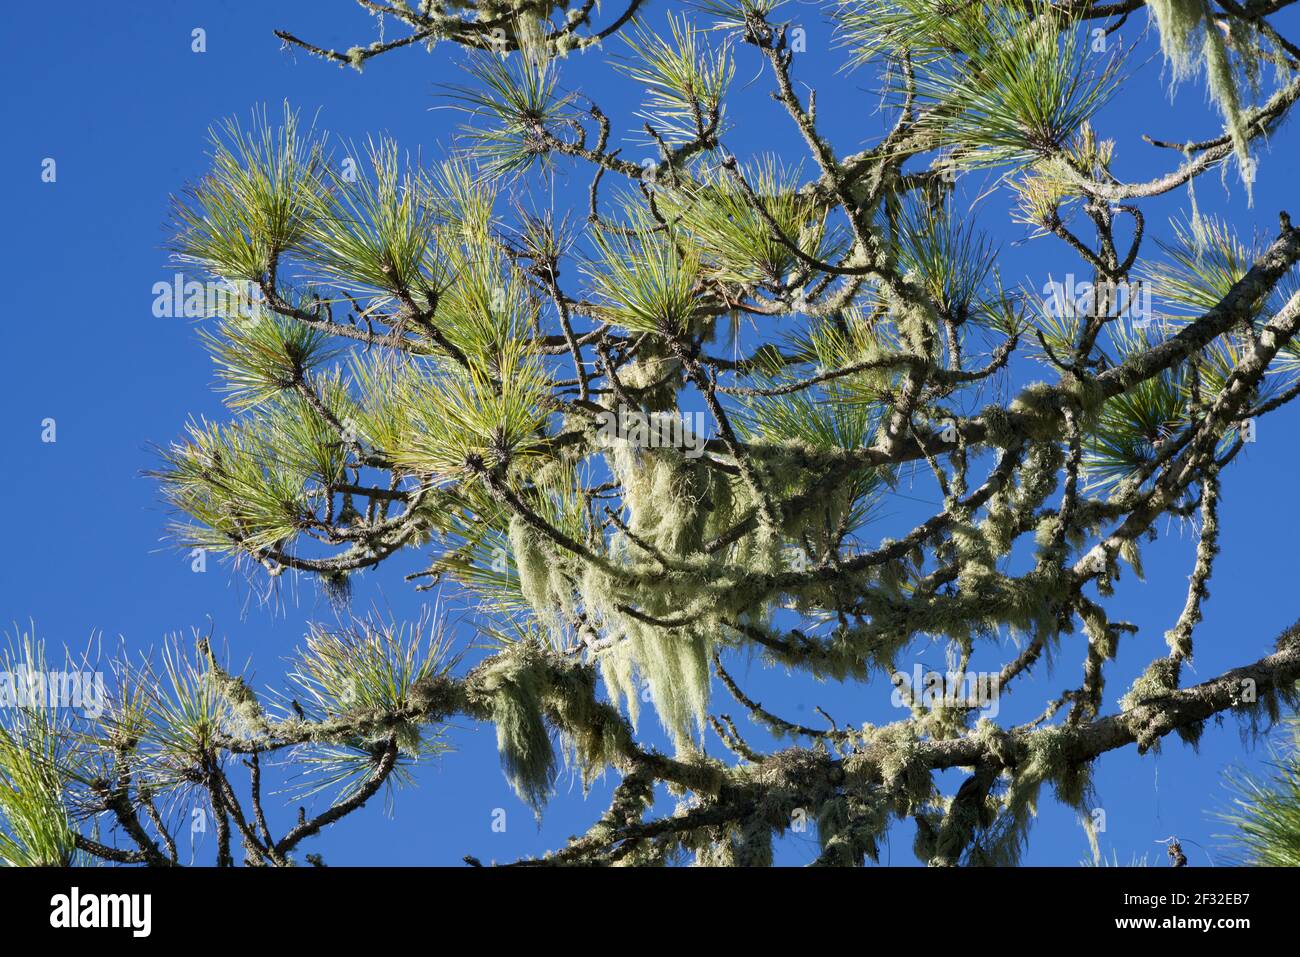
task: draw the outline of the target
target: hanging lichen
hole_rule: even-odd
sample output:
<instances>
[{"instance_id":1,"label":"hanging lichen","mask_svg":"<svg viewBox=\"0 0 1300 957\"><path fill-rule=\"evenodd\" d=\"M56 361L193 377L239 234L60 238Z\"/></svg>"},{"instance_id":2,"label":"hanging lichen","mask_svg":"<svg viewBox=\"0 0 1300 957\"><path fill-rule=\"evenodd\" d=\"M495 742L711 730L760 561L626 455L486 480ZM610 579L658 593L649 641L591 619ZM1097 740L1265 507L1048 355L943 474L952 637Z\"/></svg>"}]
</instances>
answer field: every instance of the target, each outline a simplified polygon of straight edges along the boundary
<instances>
[{"instance_id":1,"label":"hanging lichen","mask_svg":"<svg viewBox=\"0 0 1300 957\"><path fill-rule=\"evenodd\" d=\"M496 729L499 754L508 779L519 797L539 813L552 792L557 771L557 759L543 717L544 680L537 668L532 667L526 648L521 646L512 653L498 655L490 660L483 673L481 685Z\"/></svg>"},{"instance_id":2,"label":"hanging lichen","mask_svg":"<svg viewBox=\"0 0 1300 957\"><path fill-rule=\"evenodd\" d=\"M1203 63L1206 67L1208 91L1223 115L1232 142L1234 153L1242 169L1247 192L1251 193L1252 177L1248 172L1250 160L1245 116L1226 40L1207 0L1149 0L1148 4L1160 32L1162 53L1171 67L1173 83L1179 83L1193 76ZM1249 77L1258 72L1258 48L1256 44L1234 44Z\"/></svg>"},{"instance_id":3,"label":"hanging lichen","mask_svg":"<svg viewBox=\"0 0 1300 957\"><path fill-rule=\"evenodd\" d=\"M879 840L888 825L889 817L887 806L874 795L853 791L835 796L821 805L817 817L818 838L822 850L821 861L826 864L841 866L859 866L867 859L878 863Z\"/></svg>"}]
</instances>

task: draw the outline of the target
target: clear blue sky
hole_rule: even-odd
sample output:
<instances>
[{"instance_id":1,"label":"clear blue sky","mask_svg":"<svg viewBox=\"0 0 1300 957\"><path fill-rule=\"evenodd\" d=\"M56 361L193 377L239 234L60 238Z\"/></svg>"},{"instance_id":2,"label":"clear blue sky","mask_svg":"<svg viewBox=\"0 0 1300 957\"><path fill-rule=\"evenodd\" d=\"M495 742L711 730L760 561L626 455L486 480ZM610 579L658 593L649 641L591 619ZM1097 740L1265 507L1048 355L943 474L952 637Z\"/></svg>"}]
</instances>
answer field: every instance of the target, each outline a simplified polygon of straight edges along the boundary
<instances>
[{"instance_id":1,"label":"clear blue sky","mask_svg":"<svg viewBox=\"0 0 1300 957\"><path fill-rule=\"evenodd\" d=\"M285 586L270 605L258 601L266 586L212 562L202 575L162 537L167 518L154 484L139 473L155 463L149 447L174 439L189 414L225 417L193 321L153 317L151 288L176 273L163 250L168 198L205 171L206 129L217 120L285 100L346 140L387 132L409 151L437 157L457 118L437 107L435 84L461 79L459 49L406 50L375 59L362 75L281 48L274 27L341 48L375 38L375 24L348 0L182 1L144 4L3 5L3 83L6 329L0 353L0 428L8 542L0 557L0 624L25 629L30 619L47 642L83 646L93 633L137 651L213 618L233 662L249 660L256 684L276 684L307 620L334 616L311 582ZM391 818L379 800L312 843L329 863L429 864L458 862L464 853L501 861L551 848L584 829L605 808L610 780L586 796L566 778L539 827L500 773L492 730L465 723L450 735L457 750L418 774L418 788L398 793ZM1295 409L1261 422L1259 440L1224 477L1223 546L1189 682L1266 654L1277 634L1300 615L1293 561L1297 511L1278 490L1300 472ZM1124 860L1145 854L1164 864L1160 839L1178 834L1194 864L1206 864L1221 828L1208 814L1226 799L1219 777L1229 763L1259 764L1232 720L1207 730L1198 755L1177 741L1141 759L1131 750L1105 757L1095 779L1108 822L1102 848ZM1170 100L1155 45L1140 12L1119 32L1137 76L1098 122L1105 135L1118 138L1118 174L1134 180L1164 170L1175 157L1142 143L1140 134L1175 140L1214 135L1217 116L1196 82ZM1142 626L1110 679L1110 706L1157 648L1181 608L1195 540L1172 525L1169 535L1146 549L1147 582L1125 576L1114 612ZM790 3L783 15L809 32L796 74L819 89L819 116L841 150L859 149L884 123L868 75L833 73L838 60L816 4ZM1273 230L1278 209L1296 209L1297 134L1288 127L1261 154L1253 209L1231 175L1226 190L1214 173L1197 184L1201 210L1222 212L1246 235ZM891 721L887 686L827 688L742 659L732 669L767 707L812 722L819 704L841 721ZM1025 241L1023 229L1007 222L1005 194L996 194L971 213L1003 244L1003 280L1035 287L1082 267L1056 240ZM764 103L768 80L749 51L740 52L732 151L778 149L797 157L791 132ZM628 141L627 156L649 155L636 132L636 91L591 60L571 57L562 80L597 97ZM1088 847L1074 814L1045 799L1025 863L1075 864ZM400 577L421 562L412 554L359 578L353 604L413 616L422 601ZM895 536L921 518L926 505L900 497L888 502L878 533ZM1184 191L1145 205L1149 230L1167 236L1166 217L1188 209ZM815 835L793 835L781 846L780 861L803 864L815 856ZM910 823L894 828L883 862L912 864ZM1046 692L1037 684L1019 687L1006 713L1038 712ZM560 192L584 204L587 174L559 167ZM1083 652L1067 638L1058 667L1071 678ZM960 187L969 201L994 183L972 175ZM57 443L41 443L41 422L57 420ZM41 182L42 159L57 160L57 182ZM191 53L191 30L206 30L206 53ZM508 812L505 834L490 829L495 808ZM668 3L652 0L650 23L662 23ZM716 711L744 711L719 696ZM452 612L468 617L463 600L452 598ZM940 648L918 660L941 665ZM212 835L196 851L208 859Z\"/></svg>"}]
</instances>

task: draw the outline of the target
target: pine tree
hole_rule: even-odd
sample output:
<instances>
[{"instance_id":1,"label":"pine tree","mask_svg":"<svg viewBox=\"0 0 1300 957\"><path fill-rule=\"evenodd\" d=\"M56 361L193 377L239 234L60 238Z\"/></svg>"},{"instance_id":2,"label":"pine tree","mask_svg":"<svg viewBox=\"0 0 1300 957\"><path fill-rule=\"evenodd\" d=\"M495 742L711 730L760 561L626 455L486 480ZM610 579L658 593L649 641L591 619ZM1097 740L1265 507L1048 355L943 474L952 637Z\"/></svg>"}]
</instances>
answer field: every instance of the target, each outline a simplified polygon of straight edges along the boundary
<instances>
[{"instance_id":1,"label":"pine tree","mask_svg":"<svg viewBox=\"0 0 1300 957\"><path fill-rule=\"evenodd\" d=\"M358 175L344 175L338 148L291 110L214 131L211 170L175 204L175 256L247 295L204 330L231 414L226 422L191 421L155 470L182 547L220 552L257 576L310 575L344 609L351 577L400 553L430 556L412 587L468 589L488 653L472 652L436 617L408 624L369 616L311 630L278 697L255 688L202 639L173 644L158 662L118 663L108 708L93 722L24 707L0 734L0 856L13 863L176 863L176 846L158 806L181 791L206 801L217 827L220 863L294 864L311 838L446 747L450 721L491 724L509 782L540 815L562 774L618 780L607 812L545 862L770 864L775 840L803 818L816 822L821 864L862 865L900 818L915 822L917 857L934 865L1015 863L1044 786L1087 821L1093 763L1115 748L1155 749L1172 732L1193 743L1206 721L1229 711L1265 723L1298 701L1300 627L1285 631L1267 656L1194 684L1185 675L1219 548L1222 486L1261 418L1300 396L1300 233L1286 217L1258 243L1198 211L1158 232L1142 207L1214 170L1251 184L1253 152L1300 98L1300 53L1268 20L1276 6L1218 0L1150 0L1173 82L1206 81L1223 132L1202 142L1161 144L1172 171L1148 182L1127 182L1093 118L1129 81L1123 47L1098 56L1094 45L1141 5L849 0L826 4L845 62L883 83L892 125L853 154L835 147L799 74L790 28L773 0L710 0L668 15L635 1L607 21L589 4L524 0L381 5L361 0L406 33L339 51L281 32L286 44L359 69L376 56L461 46L468 78L444 93L464 121L459 150L423 166L386 138L352 154ZM1141 545L1171 521L1196 533L1187 597L1142 676L1129 689L1108 686L1117 650L1137 629L1108 610L1125 568L1141 577ZM970 171L994 171L1007 216L1081 265L1091 281L1048 298L1005 285L997 248L972 227L953 180ZM869 681L862 694L902 698L897 721L807 726L762 706L733 673L748 656L829 682ZM271 758L301 767L334 803L275 837L263 813L260 765ZM645 87L643 112L618 118L561 79L575 51ZM1068 657L1037 720L999 725L973 688L1006 693ZM905 480L930 484L943 503L899 538L881 538L878 515ZM755 122L791 124L804 155L735 155L728 132ZM937 695L897 674L919 644L948 651L951 681ZM764 118L729 109L734 76L759 73L775 102ZM588 177L584 203L524 196L552 170ZM612 145L611 129L642 124L656 158L637 164ZM725 712L727 697L777 744L760 749ZM82 825L104 814L116 827L113 846ZM43 648L29 640L16 663L38 670ZM962 768L965 782L946 795L936 778ZM1144 289L1158 290L1160 315L1142 311ZM668 743L651 744L646 701Z\"/></svg>"},{"instance_id":2,"label":"pine tree","mask_svg":"<svg viewBox=\"0 0 1300 957\"><path fill-rule=\"evenodd\" d=\"M1221 819L1231 826L1232 846L1237 862L1249 865L1280 867L1300 866L1300 721L1293 715L1284 723L1285 739L1274 744L1269 773L1260 775L1234 770L1227 776L1234 794L1231 809L1221 813Z\"/></svg>"}]
</instances>

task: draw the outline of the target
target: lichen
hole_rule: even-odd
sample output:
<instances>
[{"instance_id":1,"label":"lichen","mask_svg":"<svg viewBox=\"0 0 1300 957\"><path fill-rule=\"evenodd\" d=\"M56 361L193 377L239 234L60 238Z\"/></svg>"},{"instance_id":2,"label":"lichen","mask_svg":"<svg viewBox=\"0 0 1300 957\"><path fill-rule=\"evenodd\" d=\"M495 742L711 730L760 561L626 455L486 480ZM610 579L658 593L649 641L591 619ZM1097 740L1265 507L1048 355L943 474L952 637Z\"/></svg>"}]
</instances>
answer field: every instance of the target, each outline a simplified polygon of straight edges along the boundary
<instances>
[{"instance_id":1,"label":"lichen","mask_svg":"<svg viewBox=\"0 0 1300 957\"><path fill-rule=\"evenodd\" d=\"M1208 91L1221 112L1232 141L1234 153L1243 170L1249 161L1248 138L1243 107L1225 37L1218 27L1213 11L1207 0L1150 0L1148 5L1159 28L1162 51L1172 70L1172 80L1176 84L1190 78L1204 65L1206 69ZM1258 41L1237 44L1235 48L1243 60L1248 77L1258 73L1259 45ZM1248 196L1251 191L1251 176L1244 177Z\"/></svg>"},{"instance_id":2,"label":"lichen","mask_svg":"<svg viewBox=\"0 0 1300 957\"><path fill-rule=\"evenodd\" d=\"M1120 707L1127 711L1131 710L1151 701L1159 700L1178 688L1181 665L1179 658L1170 656L1154 659L1133 683L1129 690L1120 700Z\"/></svg>"},{"instance_id":3,"label":"lichen","mask_svg":"<svg viewBox=\"0 0 1300 957\"><path fill-rule=\"evenodd\" d=\"M498 749L507 778L518 795L539 815L553 789L558 768L556 755L543 718L543 700L546 690L541 671L535 665L534 655L528 645L521 644L488 660L483 667L479 686L486 698L497 734Z\"/></svg>"}]
</instances>

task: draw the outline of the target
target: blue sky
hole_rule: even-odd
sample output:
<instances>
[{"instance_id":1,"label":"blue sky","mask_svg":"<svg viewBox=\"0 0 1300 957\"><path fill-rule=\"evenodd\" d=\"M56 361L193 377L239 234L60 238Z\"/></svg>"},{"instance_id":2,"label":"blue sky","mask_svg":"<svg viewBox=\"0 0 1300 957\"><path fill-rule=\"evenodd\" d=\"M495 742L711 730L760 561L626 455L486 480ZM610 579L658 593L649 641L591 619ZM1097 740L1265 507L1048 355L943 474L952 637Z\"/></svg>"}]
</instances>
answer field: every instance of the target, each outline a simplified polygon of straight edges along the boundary
<instances>
[{"instance_id":1,"label":"blue sky","mask_svg":"<svg viewBox=\"0 0 1300 957\"><path fill-rule=\"evenodd\" d=\"M439 157L458 119L439 107L435 84L462 80L459 49L401 51L371 61L363 75L281 48L275 27L339 48L375 39L375 22L347 0L282 0L276 4L181 0L126 14L120 5L4 5L1 89L7 148L0 158L9 226L3 238L8 324L0 359L4 398L0 413L9 544L0 555L0 620L10 631L34 626L48 642L82 647L94 634L137 651L212 620L232 662L248 661L256 683L278 685L284 659L300 641L305 621L335 616L311 582L288 582L267 602L265 578L248 579L213 561L201 575L162 537L167 519L155 485L140 472L156 463L150 446L172 440L190 414L225 418L193 320L154 317L152 287L177 273L164 251L168 197L205 172L206 130L220 119L286 101L344 140L388 133L413 154ZM379 800L312 843L330 864L455 864L467 853L497 861L540 852L585 829L604 808L611 781L599 782L588 797L566 777L540 825L511 792L500 771L491 728L463 722L448 737L457 749L418 773L418 787L397 794L390 817ZM1276 635L1299 616L1294 567L1295 509L1275 507L1278 482L1300 473L1296 411L1290 408L1260 423L1259 440L1224 477L1223 542L1189 680L1203 680L1268 652ZM1140 759L1132 749L1103 758L1095 778L1107 825L1101 846L1124 860L1145 855L1163 864L1162 838L1180 836L1193 864L1209 864L1221 828L1209 814L1226 800L1220 777L1227 764L1259 765L1232 721L1208 728L1198 754L1176 741ZM1117 175L1134 180L1167 170L1177 157L1142 143L1141 134L1173 140L1215 135L1218 116L1195 81L1170 98L1157 47L1141 12L1119 31L1135 76L1097 122L1104 135L1118 139ZM1195 538L1173 524L1144 554L1148 580L1121 582L1113 612L1142 626L1110 678L1109 704L1159 648L1183 601ZM790 3L782 15L807 30L807 52L798 55L797 76L818 88L818 114L839 150L860 149L886 123L868 74L836 74L839 58L817 4ZM1203 176L1195 193L1202 211L1225 214L1244 236L1274 230L1278 210L1295 205L1296 131L1285 127L1261 153L1252 208L1234 176ZM731 668L755 698L795 720L815 721L819 704L841 721L891 721L887 684L829 688L741 658ZM1033 240L1007 220L1005 191L975 204L971 212L1000 244L1003 280L1036 288L1082 265L1055 239ZM740 51L729 147L739 155L767 148L799 156L789 125L765 101L768 81L751 51ZM597 97L626 139L626 156L650 155L637 131L638 92L589 55L565 63L563 82ZM1075 864L1088 853L1075 813L1044 800L1025 864ZM414 616L428 596L415 595L401 574L420 568L421 555L409 554L359 579L353 607L381 606L400 617ZM925 515L934 491L921 482L888 501L877 523L880 536L898 535ZM1144 205L1150 231L1167 237L1167 218L1189 209L1185 190ZM587 173L560 165L555 173L562 200L585 204ZM912 865L910 822L894 828L881 862ZM798 865L815 857L815 835L805 832L783 842L778 860ZM1020 688L1009 707L1037 713L1049 688L1036 683ZM468 644L471 615L463 599L449 595L443 606ZM1072 678L1083 652L1067 638L1053 690ZM994 178L970 173L958 187L968 203L995 186ZM42 420L57 421L57 442L41 442ZM206 53L191 52L193 29L206 31ZM41 182L44 159L57 161L57 181ZM650 4L650 24L661 25L668 3ZM916 659L938 667L943 650L933 647ZM196 860L208 859L211 835L195 844ZM719 696L716 708L739 716L743 709ZM505 833L492 830L496 808L506 812ZM291 809L272 814L283 826Z\"/></svg>"}]
</instances>

